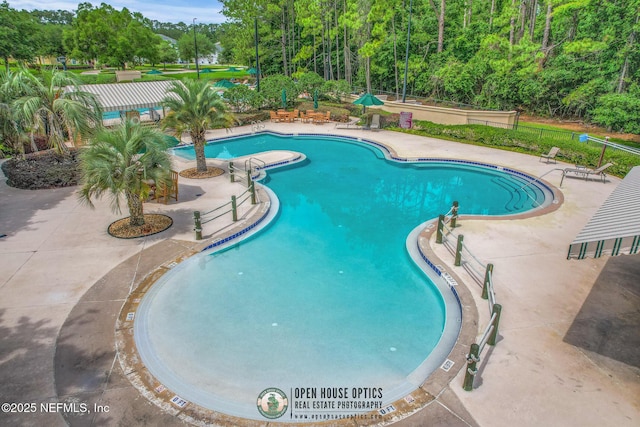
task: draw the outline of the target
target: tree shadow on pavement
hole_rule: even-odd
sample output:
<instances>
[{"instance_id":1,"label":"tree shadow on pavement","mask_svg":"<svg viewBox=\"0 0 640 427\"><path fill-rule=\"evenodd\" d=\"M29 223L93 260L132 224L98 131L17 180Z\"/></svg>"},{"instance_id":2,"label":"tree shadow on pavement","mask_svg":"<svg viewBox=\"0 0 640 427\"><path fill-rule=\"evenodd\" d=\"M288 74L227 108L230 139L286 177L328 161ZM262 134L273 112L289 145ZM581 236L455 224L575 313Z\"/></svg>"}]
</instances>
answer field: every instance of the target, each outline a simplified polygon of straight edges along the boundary
<instances>
[{"instance_id":1,"label":"tree shadow on pavement","mask_svg":"<svg viewBox=\"0 0 640 427\"><path fill-rule=\"evenodd\" d=\"M608 260L592 288L588 296L564 338L565 342L636 368L640 368L640 331L640 254L612 257Z\"/></svg>"}]
</instances>

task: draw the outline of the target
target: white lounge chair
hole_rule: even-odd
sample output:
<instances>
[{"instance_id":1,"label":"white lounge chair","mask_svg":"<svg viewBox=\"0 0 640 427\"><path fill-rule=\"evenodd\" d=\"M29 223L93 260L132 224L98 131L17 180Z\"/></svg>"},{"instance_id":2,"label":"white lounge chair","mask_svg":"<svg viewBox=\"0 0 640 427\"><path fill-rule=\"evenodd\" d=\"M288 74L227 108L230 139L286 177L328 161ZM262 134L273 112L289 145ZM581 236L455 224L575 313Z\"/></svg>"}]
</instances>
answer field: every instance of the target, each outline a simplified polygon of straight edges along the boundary
<instances>
[{"instance_id":1,"label":"white lounge chair","mask_svg":"<svg viewBox=\"0 0 640 427\"><path fill-rule=\"evenodd\" d=\"M596 169L591 169L584 167L567 168L563 170L562 178L560 185L561 187L564 177L568 174L573 174L579 177L584 177L586 181L592 176L600 177L603 183L605 182L606 176L604 171L613 165L613 163L608 163L603 165Z\"/></svg>"},{"instance_id":2,"label":"white lounge chair","mask_svg":"<svg viewBox=\"0 0 640 427\"><path fill-rule=\"evenodd\" d=\"M561 148L556 147L552 147L548 154L541 154L539 161L542 161L543 158L546 159L546 163L549 163L552 159L555 164L556 162L555 156L559 153L560 149Z\"/></svg>"},{"instance_id":3,"label":"white lounge chair","mask_svg":"<svg viewBox=\"0 0 640 427\"><path fill-rule=\"evenodd\" d=\"M357 124L360 120L359 118L353 118L353 119L346 123L340 122L336 122L335 127L337 129L362 129L362 127Z\"/></svg>"},{"instance_id":4,"label":"white lounge chair","mask_svg":"<svg viewBox=\"0 0 640 427\"><path fill-rule=\"evenodd\" d=\"M372 130L376 130L376 131L380 129L380 115L378 114L374 114L371 121L370 128Z\"/></svg>"}]
</instances>

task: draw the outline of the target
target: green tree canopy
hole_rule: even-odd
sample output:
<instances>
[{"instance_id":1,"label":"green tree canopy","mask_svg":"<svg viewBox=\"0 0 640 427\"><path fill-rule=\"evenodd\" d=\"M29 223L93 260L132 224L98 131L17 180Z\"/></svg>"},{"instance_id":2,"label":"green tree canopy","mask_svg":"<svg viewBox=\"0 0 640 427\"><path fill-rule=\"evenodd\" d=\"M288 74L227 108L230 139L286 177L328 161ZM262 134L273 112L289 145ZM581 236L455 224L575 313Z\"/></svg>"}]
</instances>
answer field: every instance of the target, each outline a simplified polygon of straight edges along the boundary
<instances>
[{"instance_id":1,"label":"green tree canopy","mask_svg":"<svg viewBox=\"0 0 640 427\"><path fill-rule=\"evenodd\" d=\"M30 15L25 11L20 12L10 8L8 2L4 1L0 4L0 55L4 61L7 72L9 68L9 58L24 61L31 61L35 55L37 43L35 43L34 36L36 32L36 24Z\"/></svg>"},{"instance_id":2,"label":"green tree canopy","mask_svg":"<svg viewBox=\"0 0 640 427\"><path fill-rule=\"evenodd\" d=\"M178 41L178 50L181 59L186 61L195 60L195 45L197 41L198 55L200 58L214 52L214 45L210 39L204 34L196 32L195 41L193 32L189 33L185 33Z\"/></svg>"},{"instance_id":3,"label":"green tree canopy","mask_svg":"<svg viewBox=\"0 0 640 427\"><path fill-rule=\"evenodd\" d=\"M67 50L76 58L91 61L96 59L102 63L116 65L124 69L127 63L134 62L138 57L158 61L158 49L161 39L152 32L151 28L146 25L146 21L139 13L131 14L126 7L119 11L103 2L99 7L94 7L88 3L81 3L78 7L78 11L71 27L65 32L64 43Z\"/></svg>"}]
</instances>

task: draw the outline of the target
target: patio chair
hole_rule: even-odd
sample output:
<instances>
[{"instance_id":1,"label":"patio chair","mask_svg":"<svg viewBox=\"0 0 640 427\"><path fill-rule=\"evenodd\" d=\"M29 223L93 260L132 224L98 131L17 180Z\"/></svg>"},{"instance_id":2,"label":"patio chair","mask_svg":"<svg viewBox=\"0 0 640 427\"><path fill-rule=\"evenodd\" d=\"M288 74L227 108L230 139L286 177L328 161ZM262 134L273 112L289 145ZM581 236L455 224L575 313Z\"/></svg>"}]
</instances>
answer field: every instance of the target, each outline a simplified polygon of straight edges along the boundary
<instances>
[{"instance_id":1,"label":"patio chair","mask_svg":"<svg viewBox=\"0 0 640 427\"><path fill-rule=\"evenodd\" d=\"M560 185L562 185L563 178L568 174L573 174L579 177L584 177L586 181L592 176L600 177L603 183L605 182L606 176L604 171L613 165L613 163L608 163L603 165L596 169L590 169L583 166L577 166L574 168L567 168L563 170L562 178Z\"/></svg>"},{"instance_id":2,"label":"patio chair","mask_svg":"<svg viewBox=\"0 0 640 427\"><path fill-rule=\"evenodd\" d=\"M321 113L313 113L311 117L312 123L317 124L323 124L325 121L325 116Z\"/></svg>"},{"instance_id":3,"label":"patio chair","mask_svg":"<svg viewBox=\"0 0 640 427\"><path fill-rule=\"evenodd\" d=\"M277 114L277 113L273 111L269 111L270 117L271 122L279 122L280 120L280 119Z\"/></svg>"},{"instance_id":4,"label":"patio chair","mask_svg":"<svg viewBox=\"0 0 640 427\"><path fill-rule=\"evenodd\" d=\"M548 154L541 154L539 161L542 161L543 158L546 159L546 163L549 163L553 159L553 163L557 163L555 158L556 156L559 152L560 148L556 147L552 147L549 152Z\"/></svg>"},{"instance_id":5,"label":"patio chair","mask_svg":"<svg viewBox=\"0 0 640 427\"><path fill-rule=\"evenodd\" d=\"M374 114L371 121L370 128L371 130L375 130L376 131L380 129L380 115L378 114Z\"/></svg>"},{"instance_id":6,"label":"patio chair","mask_svg":"<svg viewBox=\"0 0 640 427\"><path fill-rule=\"evenodd\" d=\"M165 204L167 204L171 198L172 198L178 201L178 172L172 170L170 171L171 177L171 183L168 187L164 182L158 182L156 187L154 196L156 201L161 202L161 201Z\"/></svg>"}]
</instances>

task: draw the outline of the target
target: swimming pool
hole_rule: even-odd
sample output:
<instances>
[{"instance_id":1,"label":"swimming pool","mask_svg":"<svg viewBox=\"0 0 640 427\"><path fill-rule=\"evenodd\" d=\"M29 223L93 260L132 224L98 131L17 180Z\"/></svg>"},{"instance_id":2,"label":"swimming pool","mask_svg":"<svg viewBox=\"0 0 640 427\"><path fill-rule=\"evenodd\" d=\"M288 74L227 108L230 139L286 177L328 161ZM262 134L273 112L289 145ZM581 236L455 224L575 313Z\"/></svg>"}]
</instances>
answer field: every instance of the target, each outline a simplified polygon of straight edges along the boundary
<instances>
[{"instance_id":1,"label":"swimming pool","mask_svg":"<svg viewBox=\"0 0 640 427\"><path fill-rule=\"evenodd\" d=\"M181 397L222 413L264 421L256 409L256 398L261 391L273 386L286 391L302 388L358 387L383 389L384 403L395 401L417 387L432 371L424 363L443 340L443 330L453 327L454 342L461 310L454 304L445 304L445 297L408 255L404 245L408 235L417 225L447 211L454 200L459 200L464 214L502 215L533 209L546 198L543 190L533 185L518 191L527 181L520 177L491 169L443 162L405 163L388 160L380 148L352 140L303 136L295 137L261 134L254 136L234 138L207 145L207 157L229 158L273 149L303 152L309 160L297 166L271 170L263 181L279 199L278 217L254 237L219 252L198 254L169 271L146 295L136 315L135 338L142 360L154 376ZM437 367L450 351L450 347L439 350ZM190 149L174 149L176 154L191 157Z\"/></svg>"},{"instance_id":2,"label":"swimming pool","mask_svg":"<svg viewBox=\"0 0 640 427\"><path fill-rule=\"evenodd\" d=\"M119 111L110 111L108 112L104 112L102 118L103 116L103 120L116 119L121 118L121 112ZM150 108L140 108L136 110L141 114L141 115L149 112ZM155 111L159 113L159 112L163 110L160 108L156 108Z\"/></svg>"}]
</instances>

